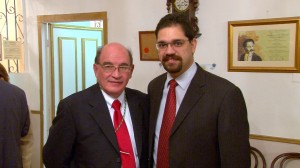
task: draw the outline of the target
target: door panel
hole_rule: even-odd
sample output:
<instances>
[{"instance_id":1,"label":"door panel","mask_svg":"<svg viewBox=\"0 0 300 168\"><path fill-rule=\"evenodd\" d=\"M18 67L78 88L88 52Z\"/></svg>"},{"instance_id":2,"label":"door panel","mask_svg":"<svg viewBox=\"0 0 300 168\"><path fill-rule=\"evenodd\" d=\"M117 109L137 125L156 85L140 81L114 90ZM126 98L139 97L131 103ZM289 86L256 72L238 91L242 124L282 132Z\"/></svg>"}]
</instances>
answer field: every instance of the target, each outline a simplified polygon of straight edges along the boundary
<instances>
[{"instance_id":1,"label":"door panel","mask_svg":"<svg viewBox=\"0 0 300 168\"><path fill-rule=\"evenodd\" d=\"M94 49L95 44L97 46L98 41L94 38L83 38L81 44L82 42L82 70L82 76L83 78L82 83L82 87L85 88L91 86L97 82L96 77L95 79L94 72L92 67L94 63L95 54ZM94 57L90 57L90 55L94 55Z\"/></svg>"},{"instance_id":2,"label":"door panel","mask_svg":"<svg viewBox=\"0 0 300 168\"><path fill-rule=\"evenodd\" d=\"M58 56L59 60L58 65L59 72L58 76L54 76L57 78L55 79L59 81L59 94L60 95L55 98L59 98L59 99L55 101L58 101L78 91L78 84L77 75L78 77L77 68L77 40L76 38L66 37L58 37L58 41L59 51Z\"/></svg>"}]
</instances>

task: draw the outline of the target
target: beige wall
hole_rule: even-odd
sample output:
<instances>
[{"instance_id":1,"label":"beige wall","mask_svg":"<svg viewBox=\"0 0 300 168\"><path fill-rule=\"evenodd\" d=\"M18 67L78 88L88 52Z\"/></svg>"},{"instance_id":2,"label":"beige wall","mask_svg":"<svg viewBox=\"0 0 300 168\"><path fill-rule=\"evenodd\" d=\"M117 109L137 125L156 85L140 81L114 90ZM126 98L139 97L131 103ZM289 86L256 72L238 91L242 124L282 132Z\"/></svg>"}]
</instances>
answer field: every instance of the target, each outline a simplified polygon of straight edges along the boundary
<instances>
[{"instance_id":1,"label":"beige wall","mask_svg":"<svg viewBox=\"0 0 300 168\"><path fill-rule=\"evenodd\" d=\"M299 131L292 131L299 128L300 113L299 115L300 93L300 79L299 74L287 73L256 73L234 72L227 72L227 25L228 21L239 20L248 20L300 16L300 1L296 0L290 0L286 1L278 0L253 0L249 1L243 0L229 0L225 1L217 0L211 0L205 1L200 0L199 10L196 14L199 20L200 29L203 34L199 40L195 56L195 61L201 64L209 64L214 63L218 66L211 72L228 79L240 87L244 94L248 109L251 133L255 134L288 138L300 139ZM26 31L25 35L27 36L25 74L17 75L13 76L11 81L23 88L26 92L31 110L40 111L40 87L39 64L37 29L37 15L61 14L66 13L80 13L106 11L108 12L108 42L117 41L122 43L131 48L133 53L135 66L134 76L130 82L129 86L146 92L148 82L163 71L159 66L157 62L139 61L139 50L138 31L154 30L157 22L162 16L166 14L166 1L158 0L126 0L122 1L100 0L75 0L71 1L65 0L33 0L29 1L25 1L25 11ZM266 157L269 165L274 156L284 152L295 151L300 152L300 145L258 140L250 140L252 145L262 150ZM41 145L39 140L40 124L40 114L34 114L33 121L35 137L35 144L34 167L39 167L39 154ZM292 163L295 168L298 166Z\"/></svg>"}]
</instances>

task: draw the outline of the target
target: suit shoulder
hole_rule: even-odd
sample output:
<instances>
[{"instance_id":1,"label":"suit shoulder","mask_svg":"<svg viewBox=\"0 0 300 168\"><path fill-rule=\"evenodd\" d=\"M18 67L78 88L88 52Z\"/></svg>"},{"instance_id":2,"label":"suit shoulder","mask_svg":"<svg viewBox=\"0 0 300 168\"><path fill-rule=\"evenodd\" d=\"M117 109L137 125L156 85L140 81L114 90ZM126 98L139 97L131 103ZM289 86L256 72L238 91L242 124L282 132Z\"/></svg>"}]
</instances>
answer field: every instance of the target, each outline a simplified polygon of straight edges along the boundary
<instances>
[{"instance_id":1,"label":"suit shoulder","mask_svg":"<svg viewBox=\"0 0 300 168\"><path fill-rule=\"evenodd\" d=\"M149 82L149 84L158 82L164 79L166 79L167 75L167 73L164 73L156 77Z\"/></svg>"},{"instance_id":2,"label":"suit shoulder","mask_svg":"<svg viewBox=\"0 0 300 168\"><path fill-rule=\"evenodd\" d=\"M146 93L144 93L138 90L130 88L126 88L125 93L126 91L126 95L132 97L132 96L137 97L135 96L140 97L146 97Z\"/></svg>"},{"instance_id":3,"label":"suit shoulder","mask_svg":"<svg viewBox=\"0 0 300 168\"><path fill-rule=\"evenodd\" d=\"M100 88L98 88L98 86L99 85L94 85L90 87L81 91L74 93L64 98L62 101L67 102L72 102L76 103L77 102L81 102L88 99L90 96L97 93L97 88L100 92Z\"/></svg>"},{"instance_id":4,"label":"suit shoulder","mask_svg":"<svg viewBox=\"0 0 300 168\"><path fill-rule=\"evenodd\" d=\"M237 87L237 86L227 79L224 78L219 76L206 71L205 72L207 77L206 77L208 85L210 85L221 88L221 89L228 88L232 88Z\"/></svg>"},{"instance_id":5,"label":"suit shoulder","mask_svg":"<svg viewBox=\"0 0 300 168\"><path fill-rule=\"evenodd\" d=\"M0 82L0 87L1 93L5 94L8 93L10 93L6 95L13 95L11 94L13 91L14 95L16 94L21 95L25 95L25 94L24 90L23 90L17 86L16 86L5 81L1 81L0 79L1 84Z\"/></svg>"}]
</instances>

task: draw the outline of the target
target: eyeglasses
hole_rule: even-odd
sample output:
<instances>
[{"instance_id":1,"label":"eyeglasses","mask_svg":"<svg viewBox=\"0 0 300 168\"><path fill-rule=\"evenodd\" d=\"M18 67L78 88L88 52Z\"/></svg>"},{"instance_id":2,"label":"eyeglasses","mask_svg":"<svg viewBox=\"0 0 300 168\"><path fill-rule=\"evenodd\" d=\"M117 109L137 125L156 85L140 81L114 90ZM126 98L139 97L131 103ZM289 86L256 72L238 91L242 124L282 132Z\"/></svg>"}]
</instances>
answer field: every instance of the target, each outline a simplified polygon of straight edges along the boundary
<instances>
[{"instance_id":1,"label":"eyeglasses","mask_svg":"<svg viewBox=\"0 0 300 168\"><path fill-rule=\"evenodd\" d=\"M96 64L102 67L104 71L108 73L113 73L117 68L120 73L125 73L130 71L132 67L133 66L125 65L118 66L107 64L108 65Z\"/></svg>"},{"instance_id":2,"label":"eyeglasses","mask_svg":"<svg viewBox=\"0 0 300 168\"><path fill-rule=\"evenodd\" d=\"M186 41L190 41L188 40L175 40L169 43L165 42L158 42L156 45L157 50L165 50L167 49L169 45L174 49L175 48L179 48L183 46Z\"/></svg>"}]
</instances>

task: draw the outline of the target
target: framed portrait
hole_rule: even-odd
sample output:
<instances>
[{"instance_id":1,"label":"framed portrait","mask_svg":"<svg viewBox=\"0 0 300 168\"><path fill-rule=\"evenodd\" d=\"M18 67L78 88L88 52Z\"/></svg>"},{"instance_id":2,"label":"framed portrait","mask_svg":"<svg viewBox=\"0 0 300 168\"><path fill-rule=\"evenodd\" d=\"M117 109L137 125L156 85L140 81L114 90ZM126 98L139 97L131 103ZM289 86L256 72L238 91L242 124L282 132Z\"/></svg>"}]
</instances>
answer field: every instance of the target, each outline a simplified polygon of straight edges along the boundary
<instances>
[{"instance_id":1,"label":"framed portrait","mask_svg":"<svg viewBox=\"0 0 300 168\"><path fill-rule=\"evenodd\" d=\"M159 60L157 51L156 46L156 39L155 32L153 31L139 31L139 40L140 56L140 60L145 61L157 61Z\"/></svg>"},{"instance_id":2,"label":"framed portrait","mask_svg":"<svg viewBox=\"0 0 300 168\"><path fill-rule=\"evenodd\" d=\"M300 46L299 41L300 37L299 32L299 25L300 17L292 17L288 18L281 18L267 19L253 20L231 21L228 22L228 71L261 72L281 72L300 73L300 64L299 59L300 53Z\"/></svg>"}]
</instances>

